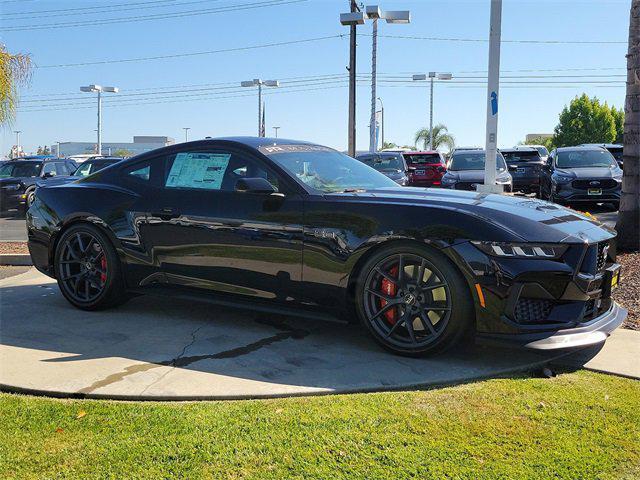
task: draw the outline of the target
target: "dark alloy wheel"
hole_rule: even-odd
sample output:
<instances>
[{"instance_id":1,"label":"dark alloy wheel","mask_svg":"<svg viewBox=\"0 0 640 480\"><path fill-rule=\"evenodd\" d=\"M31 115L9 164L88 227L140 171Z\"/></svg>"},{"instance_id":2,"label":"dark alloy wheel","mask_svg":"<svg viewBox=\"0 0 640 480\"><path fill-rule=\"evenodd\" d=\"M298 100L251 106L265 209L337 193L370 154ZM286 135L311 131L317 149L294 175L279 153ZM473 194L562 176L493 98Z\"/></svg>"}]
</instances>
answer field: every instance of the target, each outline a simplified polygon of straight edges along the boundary
<instances>
[{"instance_id":1,"label":"dark alloy wheel","mask_svg":"<svg viewBox=\"0 0 640 480\"><path fill-rule=\"evenodd\" d=\"M26 205L27 209L32 205L35 199L35 189L31 189L26 192Z\"/></svg>"},{"instance_id":2,"label":"dark alloy wheel","mask_svg":"<svg viewBox=\"0 0 640 480\"><path fill-rule=\"evenodd\" d=\"M433 254L430 249L415 247L393 252L384 252L370 260L364 270L364 276L360 286L358 307L362 321L378 342L388 349L406 355L421 355L443 350L456 342L468 329L472 315L471 301L464 281L453 265L446 259Z\"/></svg>"},{"instance_id":3,"label":"dark alloy wheel","mask_svg":"<svg viewBox=\"0 0 640 480\"><path fill-rule=\"evenodd\" d=\"M58 284L65 298L76 307L88 310L95 310L109 307L123 302L126 298L120 275L119 262L114 250L107 237L95 227L82 224L71 228L64 233L57 245L55 265Z\"/></svg>"}]
</instances>

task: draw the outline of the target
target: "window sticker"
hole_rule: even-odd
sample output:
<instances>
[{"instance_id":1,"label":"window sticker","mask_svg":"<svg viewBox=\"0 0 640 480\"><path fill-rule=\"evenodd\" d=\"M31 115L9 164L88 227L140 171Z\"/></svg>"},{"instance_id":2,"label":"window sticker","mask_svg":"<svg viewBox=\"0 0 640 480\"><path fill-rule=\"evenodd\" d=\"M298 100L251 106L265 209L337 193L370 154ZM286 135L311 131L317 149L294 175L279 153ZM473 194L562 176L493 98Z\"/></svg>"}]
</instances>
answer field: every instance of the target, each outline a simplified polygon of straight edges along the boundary
<instances>
[{"instance_id":1,"label":"window sticker","mask_svg":"<svg viewBox=\"0 0 640 480\"><path fill-rule=\"evenodd\" d=\"M222 180L230 160L231 154L201 153L181 153L177 154L167 179L166 186L176 188L195 188L202 189L219 190L222 184Z\"/></svg>"}]
</instances>

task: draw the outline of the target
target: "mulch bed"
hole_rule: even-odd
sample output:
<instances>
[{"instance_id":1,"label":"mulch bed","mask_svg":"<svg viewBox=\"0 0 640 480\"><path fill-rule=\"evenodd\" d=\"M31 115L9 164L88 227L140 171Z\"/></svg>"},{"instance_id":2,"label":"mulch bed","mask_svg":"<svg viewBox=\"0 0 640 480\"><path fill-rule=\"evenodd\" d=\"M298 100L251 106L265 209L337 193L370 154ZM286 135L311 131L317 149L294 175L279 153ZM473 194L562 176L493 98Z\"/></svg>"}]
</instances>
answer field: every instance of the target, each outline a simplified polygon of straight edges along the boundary
<instances>
[{"instance_id":1,"label":"mulch bed","mask_svg":"<svg viewBox=\"0 0 640 480\"><path fill-rule=\"evenodd\" d=\"M613 292L613 298L620 304L629 310L629 315L622 327L640 331L640 252L634 253L617 254L617 262L621 264L622 268L622 275L620 284Z\"/></svg>"},{"instance_id":2,"label":"mulch bed","mask_svg":"<svg viewBox=\"0 0 640 480\"><path fill-rule=\"evenodd\" d=\"M613 292L613 296L616 301L629 310L629 315L622 327L640 331L640 253L625 253L617 255L617 260L622 266L622 276L620 284ZM29 254L26 242L0 242L0 254Z\"/></svg>"},{"instance_id":3,"label":"mulch bed","mask_svg":"<svg viewBox=\"0 0 640 480\"><path fill-rule=\"evenodd\" d=\"M26 242L0 242L0 254L29 254Z\"/></svg>"}]
</instances>

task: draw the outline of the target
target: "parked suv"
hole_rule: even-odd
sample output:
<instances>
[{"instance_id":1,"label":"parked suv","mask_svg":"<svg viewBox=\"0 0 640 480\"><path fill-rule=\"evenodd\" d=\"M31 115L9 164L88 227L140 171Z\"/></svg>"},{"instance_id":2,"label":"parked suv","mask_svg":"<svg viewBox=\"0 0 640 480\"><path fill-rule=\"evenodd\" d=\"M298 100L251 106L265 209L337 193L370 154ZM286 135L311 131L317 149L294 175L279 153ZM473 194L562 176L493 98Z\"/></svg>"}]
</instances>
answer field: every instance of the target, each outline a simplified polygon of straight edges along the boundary
<instances>
[{"instance_id":1,"label":"parked suv","mask_svg":"<svg viewBox=\"0 0 640 480\"><path fill-rule=\"evenodd\" d=\"M428 151L416 152L412 151L410 152L404 152L403 155L408 167L409 175L409 185L417 187L440 187L442 177L446 171L446 162L442 154L437 151Z\"/></svg>"},{"instance_id":2,"label":"parked suv","mask_svg":"<svg viewBox=\"0 0 640 480\"><path fill-rule=\"evenodd\" d=\"M485 150L473 150L455 150L452 155L447 173L442 177L441 183L443 188L450 188L458 190L466 190L475 191L478 184L484 183L485 157ZM500 152L497 152L496 165L496 183L503 185L506 192L512 192L512 178L508 171L504 158Z\"/></svg>"},{"instance_id":3,"label":"parked suv","mask_svg":"<svg viewBox=\"0 0 640 480\"><path fill-rule=\"evenodd\" d=\"M58 175L67 175L76 170L77 166L73 161L65 159L33 157L24 157L9 161L0 165L0 212L5 213L11 210L26 210L32 202L37 180L41 179L45 181Z\"/></svg>"},{"instance_id":4,"label":"parked suv","mask_svg":"<svg viewBox=\"0 0 640 480\"><path fill-rule=\"evenodd\" d=\"M376 153L369 153L357 155L356 159L374 168L396 182L398 185L405 186L408 182L408 170L407 165L401 153L395 152L378 152Z\"/></svg>"},{"instance_id":5,"label":"parked suv","mask_svg":"<svg viewBox=\"0 0 640 480\"><path fill-rule=\"evenodd\" d=\"M500 149L500 152L503 156L507 164L509 172L513 180L513 191L519 191L525 193L535 193L539 195L539 186L541 170L544 163L537 149L532 147L520 147L516 149Z\"/></svg>"},{"instance_id":6,"label":"parked suv","mask_svg":"<svg viewBox=\"0 0 640 480\"><path fill-rule=\"evenodd\" d=\"M616 160L618 164L621 169L623 168L623 145L617 144L606 144L583 144L580 146L597 146L605 149L611 153Z\"/></svg>"},{"instance_id":7,"label":"parked suv","mask_svg":"<svg viewBox=\"0 0 640 480\"><path fill-rule=\"evenodd\" d=\"M74 181L88 176L97 172L102 169L119 162L124 159L120 157L96 157L82 162L71 175L59 175L54 178L46 179L38 179L36 182L37 187L56 185L60 185Z\"/></svg>"},{"instance_id":8,"label":"parked suv","mask_svg":"<svg viewBox=\"0 0 640 480\"><path fill-rule=\"evenodd\" d=\"M582 203L590 202L594 203L603 202L611 203L618 208L620 200L622 177L623 173L613 156L606 149L595 146L562 147L553 150L544 166L541 178L541 194L542 198L561 204Z\"/></svg>"}]
</instances>

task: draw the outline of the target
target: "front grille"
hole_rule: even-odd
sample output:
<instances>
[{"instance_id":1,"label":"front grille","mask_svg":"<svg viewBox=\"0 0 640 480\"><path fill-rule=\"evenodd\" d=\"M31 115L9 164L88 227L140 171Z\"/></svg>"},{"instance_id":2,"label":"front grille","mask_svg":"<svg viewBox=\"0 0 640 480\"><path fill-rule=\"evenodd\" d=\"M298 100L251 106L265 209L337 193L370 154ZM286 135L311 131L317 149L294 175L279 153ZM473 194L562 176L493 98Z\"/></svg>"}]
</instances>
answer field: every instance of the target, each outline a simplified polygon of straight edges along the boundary
<instances>
[{"instance_id":1,"label":"front grille","mask_svg":"<svg viewBox=\"0 0 640 480\"><path fill-rule=\"evenodd\" d=\"M594 275L602 273L607 263L608 252L609 248L609 241L604 241L589 246L585 255L580 271L587 274Z\"/></svg>"},{"instance_id":2,"label":"front grille","mask_svg":"<svg viewBox=\"0 0 640 480\"><path fill-rule=\"evenodd\" d=\"M515 320L520 323L544 323L547 319L553 307L553 301L544 299L524 298L519 298L516 304L514 314Z\"/></svg>"},{"instance_id":3,"label":"front grille","mask_svg":"<svg viewBox=\"0 0 640 480\"><path fill-rule=\"evenodd\" d=\"M572 182L572 186L577 189L581 189L586 190L591 188L595 188L608 189L614 188L619 184L613 179L606 179L592 180L586 179L588 180L575 180Z\"/></svg>"}]
</instances>

